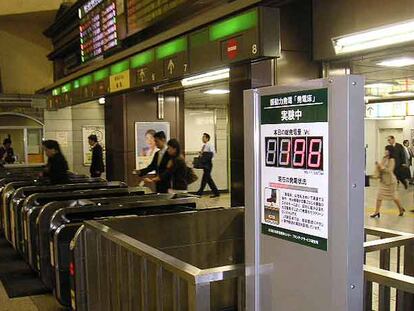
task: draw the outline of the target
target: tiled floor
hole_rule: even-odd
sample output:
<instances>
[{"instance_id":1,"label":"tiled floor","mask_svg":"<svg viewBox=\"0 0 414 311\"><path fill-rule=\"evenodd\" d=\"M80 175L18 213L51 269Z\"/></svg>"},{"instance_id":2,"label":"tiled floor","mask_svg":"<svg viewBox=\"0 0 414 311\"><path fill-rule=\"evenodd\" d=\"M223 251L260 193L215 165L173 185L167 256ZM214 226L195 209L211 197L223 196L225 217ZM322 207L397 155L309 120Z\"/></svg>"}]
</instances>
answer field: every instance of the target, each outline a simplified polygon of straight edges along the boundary
<instances>
[{"instance_id":1,"label":"tiled floor","mask_svg":"<svg viewBox=\"0 0 414 311\"><path fill-rule=\"evenodd\" d=\"M401 186L399 189L399 194L407 212L404 217L397 217L398 211L392 202L384 202L380 219L371 219L368 215L374 212L376 193L375 181L372 187L366 188L365 219L366 226L373 226L414 233L414 213L408 211L414 208L414 202L413 198L414 190L414 186L410 186L410 190L404 190ZM0 282L0 311L27 311L50 311L63 310L54 299L51 295L45 295L28 297L13 299L9 299L3 287ZM230 207L230 195L224 194L217 198L210 198L207 195L202 198L198 207L200 208L215 207ZM368 257L367 264L378 266L378 255L373 254ZM390 264L396 265L395 258ZM375 295L373 299L377 299Z\"/></svg>"}]
</instances>

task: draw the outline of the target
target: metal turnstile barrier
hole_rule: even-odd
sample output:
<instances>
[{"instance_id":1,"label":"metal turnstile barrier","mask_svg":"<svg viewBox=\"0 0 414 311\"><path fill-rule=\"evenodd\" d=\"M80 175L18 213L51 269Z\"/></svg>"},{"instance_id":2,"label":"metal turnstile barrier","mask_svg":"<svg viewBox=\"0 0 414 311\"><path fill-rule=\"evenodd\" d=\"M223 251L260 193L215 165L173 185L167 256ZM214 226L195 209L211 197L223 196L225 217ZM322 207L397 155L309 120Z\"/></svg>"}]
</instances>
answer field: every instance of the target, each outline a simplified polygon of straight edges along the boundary
<instances>
[{"instance_id":1,"label":"metal turnstile barrier","mask_svg":"<svg viewBox=\"0 0 414 311\"><path fill-rule=\"evenodd\" d=\"M127 310L131 309L148 310L184 310L197 311L224 310L244 310L244 209L240 208L197 211L181 214L138 217L131 217L101 221L88 221L77 233L71 244L73 260L69 266L73 275L72 308L78 310Z\"/></svg>"}]
</instances>

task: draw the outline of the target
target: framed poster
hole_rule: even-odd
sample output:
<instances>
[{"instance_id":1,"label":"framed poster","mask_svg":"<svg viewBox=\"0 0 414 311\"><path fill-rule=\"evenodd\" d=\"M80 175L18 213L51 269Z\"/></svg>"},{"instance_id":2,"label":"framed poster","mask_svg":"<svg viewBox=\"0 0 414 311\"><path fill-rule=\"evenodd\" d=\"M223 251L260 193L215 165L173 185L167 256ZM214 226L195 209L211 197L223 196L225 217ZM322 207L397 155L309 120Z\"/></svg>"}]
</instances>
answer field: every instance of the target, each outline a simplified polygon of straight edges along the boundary
<instances>
[{"instance_id":1,"label":"framed poster","mask_svg":"<svg viewBox=\"0 0 414 311\"><path fill-rule=\"evenodd\" d=\"M83 156L83 166L87 166L91 165L92 155L91 147L90 146L88 141L88 137L93 134L97 136L99 144L102 146L103 150L103 154L104 164L105 162L105 127L103 126L82 126L82 134Z\"/></svg>"},{"instance_id":2,"label":"framed poster","mask_svg":"<svg viewBox=\"0 0 414 311\"><path fill-rule=\"evenodd\" d=\"M136 165L136 169L139 170L144 168L148 166L151 162L155 153L159 150L158 149L155 144L154 136L155 132L164 131L167 141L170 139L170 126L169 122L135 122L135 145Z\"/></svg>"}]
</instances>

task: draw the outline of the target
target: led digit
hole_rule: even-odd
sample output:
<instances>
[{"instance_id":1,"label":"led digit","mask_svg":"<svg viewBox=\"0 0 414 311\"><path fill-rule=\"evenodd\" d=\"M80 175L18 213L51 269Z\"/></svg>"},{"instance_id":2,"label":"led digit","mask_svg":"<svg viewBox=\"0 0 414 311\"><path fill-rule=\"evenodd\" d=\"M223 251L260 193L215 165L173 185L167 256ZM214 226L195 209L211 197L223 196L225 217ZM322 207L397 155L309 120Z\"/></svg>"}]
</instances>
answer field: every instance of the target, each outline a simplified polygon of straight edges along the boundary
<instances>
[{"instance_id":1,"label":"led digit","mask_svg":"<svg viewBox=\"0 0 414 311\"><path fill-rule=\"evenodd\" d=\"M277 157L276 152L277 154L277 139L269 138L267 138L266 141L266 165L269 166L275 166Z\"/></svg>"},{"instance_id":2,"label":"led digit","mask_svg":"<svg viewBox=\"0 0 414 311\"><path fill-rule=\"evenodd\" d=\"M293 167L298 168L302 168L305 166L306 148L306 140L303 138L298 138L294 140L293 153Z\"/></svg>"},{"instance_id":3,"label":"led digit","mask_svg":"<svg viewBox=\"0 0 414 311\"><path fill-rule=\"evenodd\" d=\"M284 138L280 140L280 144L279 161L279 166L288 166L290 165L291 149L291 139L288 138Z\"/></svg>"},{"instance_id":4,"label":"led digit","mask_svg":"<svg viewBox=\"0 0 414 311\"><path fill-rule=\"evenodd\" d=\"M321 167L322 153L322 148L323 142L321 138L310 138L309 149L308 147L309 152L308 159L308 168L314 169L318 169Z\"/></svg>"}]
</instances>

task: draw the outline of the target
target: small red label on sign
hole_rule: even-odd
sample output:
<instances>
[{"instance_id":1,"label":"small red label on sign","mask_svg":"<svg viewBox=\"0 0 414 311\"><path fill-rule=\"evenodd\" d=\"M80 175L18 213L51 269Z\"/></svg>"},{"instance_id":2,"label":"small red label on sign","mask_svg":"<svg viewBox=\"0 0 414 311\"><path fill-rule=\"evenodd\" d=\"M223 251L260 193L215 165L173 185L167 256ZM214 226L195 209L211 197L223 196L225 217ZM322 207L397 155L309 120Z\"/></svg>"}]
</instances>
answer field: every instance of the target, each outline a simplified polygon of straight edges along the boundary
<instances>
[{"instance_id":1,"label":"small red label on sign","mask_svg":"<svg viewBox=\"0 0 414 311\"><path fill-rule=\"evenodd\" d=\"M235 39L230 39L227 43L227 54L229 59L235 59L238 55L239 44L237 40Z\"/></svg>"}]
</instances>

